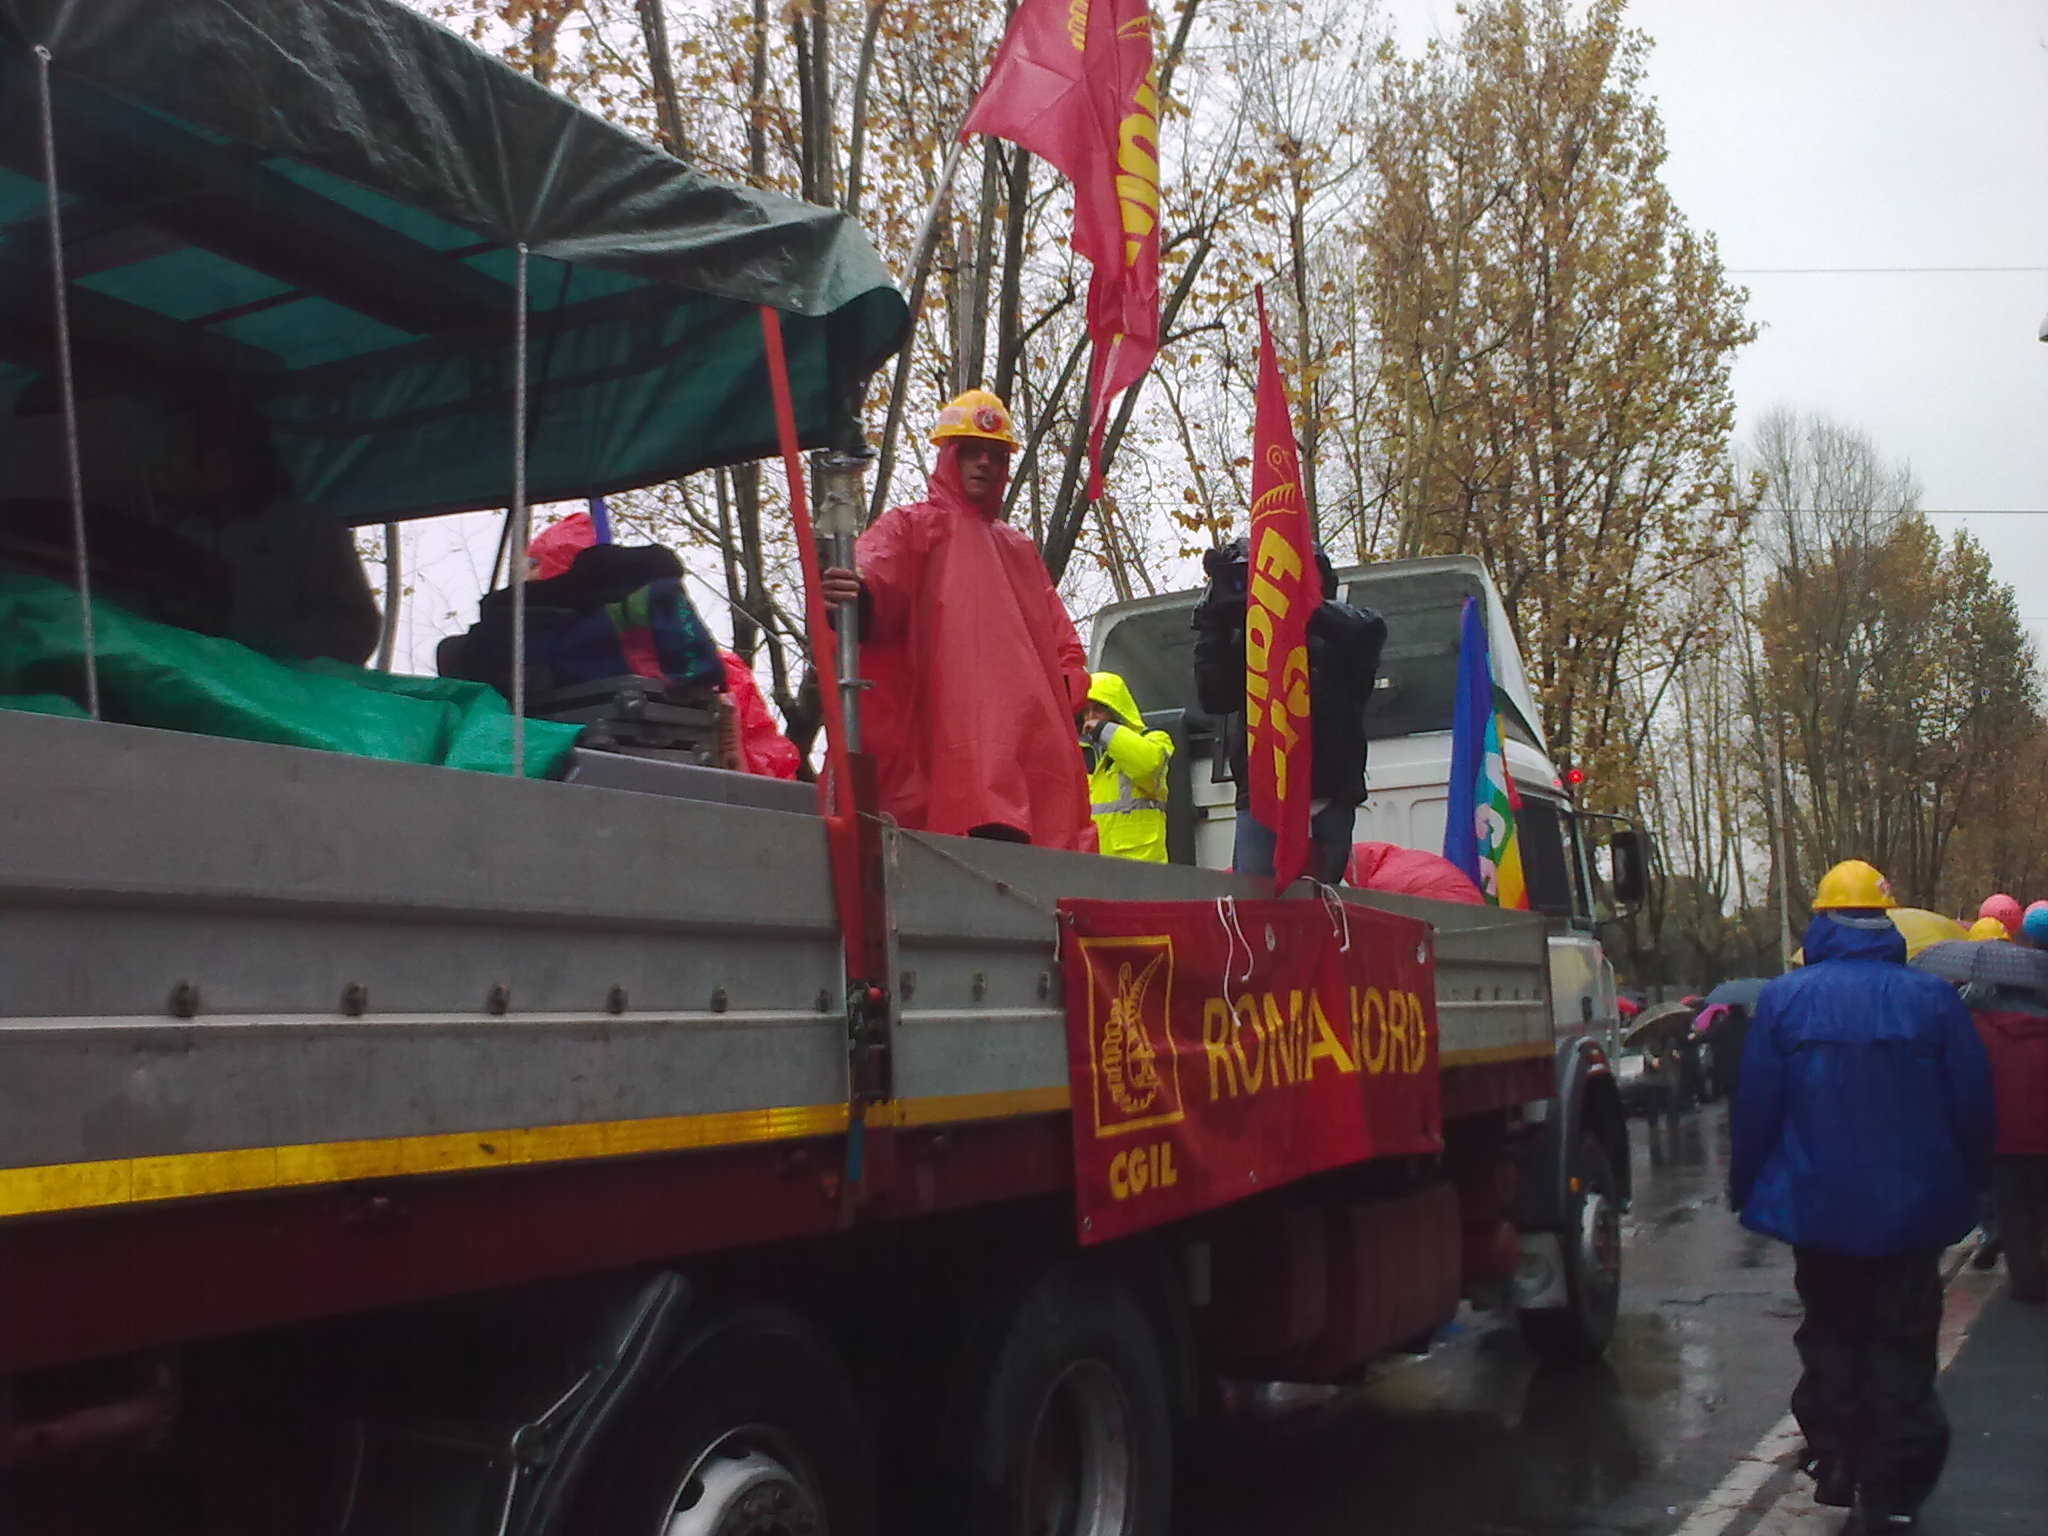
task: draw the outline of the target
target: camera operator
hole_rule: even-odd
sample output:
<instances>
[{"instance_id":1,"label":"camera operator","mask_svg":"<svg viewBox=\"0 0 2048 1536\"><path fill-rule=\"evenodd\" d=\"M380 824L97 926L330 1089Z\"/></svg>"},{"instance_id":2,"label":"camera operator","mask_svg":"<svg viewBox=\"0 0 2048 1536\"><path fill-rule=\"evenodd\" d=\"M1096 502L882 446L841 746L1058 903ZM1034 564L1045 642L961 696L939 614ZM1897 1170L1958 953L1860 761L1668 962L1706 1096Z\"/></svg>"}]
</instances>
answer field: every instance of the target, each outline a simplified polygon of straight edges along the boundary
<instances>
[{"instance_id":1,"label":"camera operator","mask_svg":"<svg viewBox=\"0 0 2048 1536\"><path fill-rule=\"evenodd\" d=\"M1350 854L1355 811L1366 795L1366 716L1387 631L1379 613L1336 601L1337 577L1326 553L1319 545L1315 552L1324 599L1308 620L1308 642L1312 751L1309 875L1331 885L1342 879ZM1249 541L1240 537L1203 555L1210 586L1193 614L1195 683L1200 708L1211 715L1229 717L1229 750L1237 791L1233 868L1240 873L1273 874L1276 836L1250 815L1245 708L1245 636Z\"/></svg>"}]
</instances>

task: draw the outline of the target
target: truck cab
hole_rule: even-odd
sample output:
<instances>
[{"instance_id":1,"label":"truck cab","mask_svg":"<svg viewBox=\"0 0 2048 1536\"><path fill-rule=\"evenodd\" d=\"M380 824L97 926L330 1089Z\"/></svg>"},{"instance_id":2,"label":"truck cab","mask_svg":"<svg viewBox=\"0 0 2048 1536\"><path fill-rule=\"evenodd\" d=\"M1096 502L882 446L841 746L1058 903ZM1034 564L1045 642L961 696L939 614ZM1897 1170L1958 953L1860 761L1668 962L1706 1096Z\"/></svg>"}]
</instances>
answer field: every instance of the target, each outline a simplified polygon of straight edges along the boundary
<instances>
[{"instance_id":1,"label":"truck cab","mask_svg":"<svg viewBox=\"0 0 2048 1536\"><path fill-rule=\"evenodd\" d=\"M1486 614L1507 763L1522 798L1520 837L1532 908L1546 918L1555 1024L1560 1037L1589 1034L1611 1053L1619 1026L1614 968L1598 935L1601 923L1626 914L1600 873L1600 856L1620 833L1623 886L1638 879L1640 839L1626 820L1582 812L1543 737L1540 716L1502 599L1484 565L1473 556L1456 555L1353 566L1339 571L1340 600L1378 610L1389 623L1373 705L1367 720L1369 797L1357 812L1354 838L1438 853L1443 847L1452 744L1450 731L1463 600L1474 597ZM1231 776L1223 722L1201 713L1194 696L1190 618L1200 593L1182 592L1109 606L1097 618L1094 635L1095 666L1124 675L1152 724L1175 735L1177 750L1169 799L1169 851L1174 860L1222 870L1230 864L1238 787Z\"/></svg>"},{"instance_id":2,"label":"truck cab","mask_svg":"<svg viewBox=\"0 0 2048 1536\"><path fill-rule=\"evenodd\" d=\"M1555 1093L1534 1124L1515 1205L1523 1252L1513 1291L1533 1341L1567 1354L1607 1325L1587 1305L1618 1277L1619 1214L1631 1195L1627 1120L1609 1062L1620 1050L1615 969L1600 937L1601 924L1630 915L1646 894L1648 843L1626 818L1584 811L1550 752L1504 603L1485 566L1473 556L1454 555L1348 567L1337 573L1341 600L1380 611L1389 625L1372 707L1368 713L1368 798L1357 811L1353 841L1380 841L1434 853L1443 849L1452 745L1451 727L1464 599L1477 599L1486 615L1507 764L1521 797L1520 838L1531 906L1545 921L1555 1060ZM1172 733L1177 747L1169 782L1169 857L1220 870L1230 866L1237 803L1224 722L1200 711L1194 694L1192 614L1200 593L1181 592L1111 606L1098 615L1094 630L1095 666L1124 675L1152 726Z\"/></svg>"}]
</instances>

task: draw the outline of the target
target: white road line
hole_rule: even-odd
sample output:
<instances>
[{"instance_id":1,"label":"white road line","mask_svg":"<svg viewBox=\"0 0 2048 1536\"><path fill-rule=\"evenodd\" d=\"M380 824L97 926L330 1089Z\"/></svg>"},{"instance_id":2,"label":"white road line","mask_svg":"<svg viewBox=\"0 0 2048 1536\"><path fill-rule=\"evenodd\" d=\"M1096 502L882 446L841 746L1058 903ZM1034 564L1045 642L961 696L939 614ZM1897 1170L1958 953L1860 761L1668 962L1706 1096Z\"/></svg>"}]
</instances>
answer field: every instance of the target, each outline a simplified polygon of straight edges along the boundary
<instances>
[{"instance_id":1,"label":"white road line","mask_svg":"<svg viewBox=\"0 0 2048 1536\"><path fill-rule=\"evenodd\" d=\"M1778 1422L1670 1536L1720 1536L1752 1509L1751 1502L1798 1448L1802 1439L1794 1418L1788 1415ZM1789 1490L1767 1508L1749 1536L1818 1536L1832 1532L1844 1512L1814 1504L1804 1484ZM1939 1349L1939 1369L1945 1371L1954 1360L1997 1278L1972 1274L1947 1288Z\"/></svg>"},{"instance_id":2,"label":"white road line","mask_svg":"<svg viewBox=\"0 0 2048 1536\"><path fill-rule=\"evenodd\" d=\"M1670 1536L1718 1536L1749 1510L1752 1501L1769 1479L1782 1469L1781 1459L1796 1451L1802 1439L1795 1419L1789 1414L1779 1421Z\"/></svg>"},{"instance_id":3,"label":"white road line","mask_svg":"<svg viewBox=\"0 0 2048 1536\"><path fill-rule=\"evenodd\" d=\"M1750 1536L1837 1536L1847 1515L1843 1509L1819 1505L1812 1498L1810 1487L1801 1480L1775 1502L1751 1530Z\"/></svg>"}]
</instances>

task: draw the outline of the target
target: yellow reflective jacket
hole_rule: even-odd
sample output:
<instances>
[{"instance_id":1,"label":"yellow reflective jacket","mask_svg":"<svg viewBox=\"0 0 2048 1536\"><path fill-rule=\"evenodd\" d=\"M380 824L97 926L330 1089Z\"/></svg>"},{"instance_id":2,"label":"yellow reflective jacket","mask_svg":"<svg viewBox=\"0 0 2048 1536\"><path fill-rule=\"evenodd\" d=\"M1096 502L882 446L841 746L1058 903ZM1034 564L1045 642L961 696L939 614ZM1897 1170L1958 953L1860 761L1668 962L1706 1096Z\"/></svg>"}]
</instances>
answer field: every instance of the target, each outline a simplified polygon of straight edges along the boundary
<instances>
[{"instance_id":1,"label":"yellow reflective jacket","mask_svg":"<svg viewBox=\"0 0 2048 1536\"><path fill-rule=\"evenodd\" d=\"M1138 705L1121 676L1107 672L1092 674L1089 698L1118 717L1089 731L1090 742L1097 750L1089 779L1091 807L1103 855L1154 862L1167 862L1167 769L1173 750L1172 738L1162 730L1146 730Z\"/></svg>"}]
</instances>

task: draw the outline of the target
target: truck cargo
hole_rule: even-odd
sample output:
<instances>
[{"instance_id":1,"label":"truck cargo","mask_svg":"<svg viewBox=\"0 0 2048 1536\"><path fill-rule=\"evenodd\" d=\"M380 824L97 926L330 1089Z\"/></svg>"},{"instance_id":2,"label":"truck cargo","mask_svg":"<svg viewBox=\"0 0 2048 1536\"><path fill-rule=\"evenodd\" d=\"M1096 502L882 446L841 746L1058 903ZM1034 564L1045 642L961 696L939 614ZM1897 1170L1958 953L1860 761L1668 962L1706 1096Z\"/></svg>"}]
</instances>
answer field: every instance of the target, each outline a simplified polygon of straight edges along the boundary
<instances>
[{"instance_id":1,"label":"truck cargo","mask_svg":"<svg viewBox=\"0 0 2048 1536\"><path fill-rule=\"evenodd\" d=\"M1177 1452L1240 1380L1350 1381L1388 1352L1422 1347L1465 1299L1519 1307L1530 1343L1560 1363L1598 1355L1616 1317L1628 1136L1601 1042L1614 1023L1590 835L1544 750L1517 661L1503 684L1522 721L1511 765L1546 815L1553 872L1527 914L1349 889L1291 895L1215 867L1229 789L1198 750L1182 751L1173 863L1154 865L897 829L839 800L517 712L534 699L284 662L128 610L119 520L128 402L240 401L296 496L280 539L464 510L626 490L776 449L770 370L786 354L797 443L850 453L862 383L902 340L905 310L865 237L839 214L711 180L572 107L388 0L284 0L255 12L202 0L5 0L0 7L0 958L0 1509L24 1532L844 1532L1165 1533ZM1278 1144L1194 1165L1180 1133L1085 1147L1086 980L1079 923L1168 909L1215 938L1177 952L1237 1033L1177 1044L1124 1012L1119 1043L1192 1051L1175 1110L1191 1137L1313 1099L1398 1069L1427 1113L1397 1136L1346 1097L1354 1132L1402 1150L1310 1166ZM1359 831L1423 847L1443 732L1423 700L1445 593L1484 599L1500 653L1515 654L1498 596L1472 561L1345 571L1412 649ZM1234 980L1287 959L1273 933L1321 926L1353 967L1418 978L1401 999L1236 998ZM1099 625L1098 651L1173 700L1187 595ZM419 730L362 730L328 687L353 681ZM1179 702L1160 719L1193 749L1217 727ZM148 636L177 628L181 672L149 664ZM135 644L102 657L88 619L97 608ZM1148 1127L1155 1083L1123 1108Z\"/></svg>"}]
</instances>

